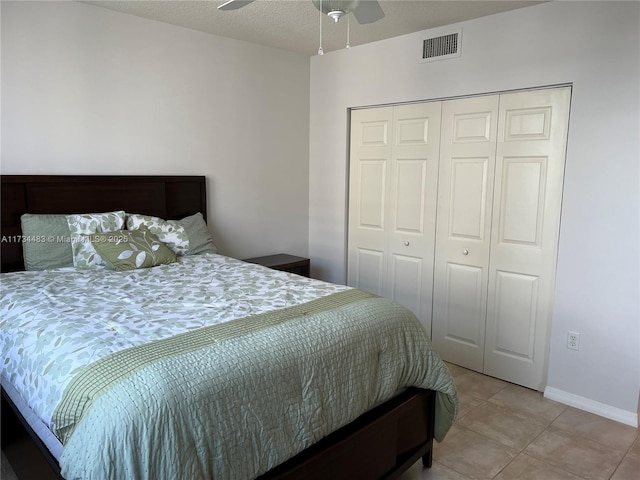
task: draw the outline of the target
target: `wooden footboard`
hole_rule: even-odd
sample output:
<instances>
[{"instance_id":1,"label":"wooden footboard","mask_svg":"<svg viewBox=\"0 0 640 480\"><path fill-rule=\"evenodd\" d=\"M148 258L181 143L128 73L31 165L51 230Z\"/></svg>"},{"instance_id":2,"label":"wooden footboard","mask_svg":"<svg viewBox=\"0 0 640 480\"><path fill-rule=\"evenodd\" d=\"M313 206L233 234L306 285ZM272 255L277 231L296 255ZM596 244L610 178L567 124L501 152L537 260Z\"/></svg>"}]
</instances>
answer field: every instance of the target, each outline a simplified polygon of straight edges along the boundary
<instances>
[{"instance_id":1,"label":"wooden footboard","mask_svg":"<svg viewBox=\"0 0 640 480\"><path fill-rule=\"evenodd\" d=\"M398 477L422 457L424 466L431 467L435 405L435 392L415 388L411 388L400 395L364 414L353 422L328 436L290 460L272 470L258 479L262 480L327 479L390 479Z\"/></svg>"},{"instance_id":2,"label":"wooden footboard","mask_svg":"<svg viewBox=\"0 0 640 480\"><path fill-rule=\"evenodd\" d=\"M328 479L393 479L399 476L421 458L424 466L431 467L435 405L435 392L411 388L400 395L364 414L350 424L331 434L290 460L261 476L259 480ZM7 450L9 460L28 457L29 462L22 462L16 472L19 478L61 478L58 464L21 416L11 401L2 389L2 447ZM48 476L44 476L43 468L48 468ZM25 431L31 436L31 441L25 437ZM40 458L35 458L34 453L39 451Z\"/></svg>"}]
</instances>

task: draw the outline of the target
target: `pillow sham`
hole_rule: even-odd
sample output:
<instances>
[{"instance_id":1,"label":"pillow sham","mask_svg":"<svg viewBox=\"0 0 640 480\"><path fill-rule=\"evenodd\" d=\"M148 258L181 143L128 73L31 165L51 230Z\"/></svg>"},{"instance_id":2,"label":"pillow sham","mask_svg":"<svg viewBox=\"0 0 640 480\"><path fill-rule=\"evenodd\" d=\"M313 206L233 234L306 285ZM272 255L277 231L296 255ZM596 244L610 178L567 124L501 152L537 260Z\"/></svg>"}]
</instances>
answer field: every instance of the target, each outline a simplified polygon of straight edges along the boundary
<instances>
[{"instance_id":1,"label":"pillow sham","mask_svg":"<svg viewBox=\"0 0 640 480\"><path fill-rule=\"evenodd\" d=\"M157 236L148 231L145 227L133 231L123 230L105 233L100 233L84 236L111 269L119 271L125 271L173 263L177 260L175 253L159 240Z\"/></svg>"},{"instance_id":2,"label":"pillow sham","mask_svg":"<svg viewBox=\"0 0 640 480\"><path fill-rule=\"evenodd\" d=\"M68 215L66 217L69 228L74 266L77 267L90 267L98 265L107 265L94 248L92 242L88 241L85 236L97 233L104 233L122 230L125 223L125 211L115 211L115 212Z\"/></svg>"},{"instance_id":3,"label":"pillow sham","mask_svg":"<svg viewBox=\"0 0 640 480\"><path fill-rule=\"evenodd\" d=\"M189 247L186 255L195 255L205 253L217 253L217 248L210 235L205 221L202 214L200 212L177 221L185 228L189 242Z\"/></svg>"},{"instance_id":4,"label":"pillow sham","mask_svg":"<svg viewBox=\"0 0 640 480\"><path fill-rule=\"evenodd\" d=\"M184 227L176 221L169 221L153 216L137 214L127 214L126 223L128 230L136 230L141 227L145 227L158 238L161 242L166 244L172 251L178 255L185 255L188 250L189 244L189 240Z\"/></svg>"},{"instance_id":5,"label":"pillow sham","mask_svg":"<svg viewBox=\"0 0 640 480\"><path fill-rule=\"evenodd\" d=\"M32 214L26 213L21 216L22 244L25 270L42 270L65 267L70 267L74 265L69 228L65 214Z\"/></svg>"}]
</instances>

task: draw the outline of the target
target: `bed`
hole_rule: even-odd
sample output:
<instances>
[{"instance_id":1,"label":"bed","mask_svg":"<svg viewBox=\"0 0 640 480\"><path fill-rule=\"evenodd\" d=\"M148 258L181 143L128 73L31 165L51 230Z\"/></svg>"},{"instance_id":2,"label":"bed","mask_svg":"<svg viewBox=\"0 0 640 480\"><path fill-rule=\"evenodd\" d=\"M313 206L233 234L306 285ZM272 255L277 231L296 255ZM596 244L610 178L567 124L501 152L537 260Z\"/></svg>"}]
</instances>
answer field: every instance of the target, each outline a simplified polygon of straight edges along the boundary
<instances>
[{"instance_id":1,"label":"bed","mask_svg":"<svg viewBox=\"0 0 640 480\"><path fill-rule=\"evenodd\" d=\"M104 266L24 271L24 243L49 240L23 237L21 216L123 211L172 221L199 215L206 219L206 179L199 176L2 176L2 272L2 303L2 431L3 445L11 440L11 428L19 422L31 435L54 472L62 478L395 478L421 458L425 466L431 466L433 439L442 439L458 411L453 382L415 318L395 303L359 291L253 265L209 251L183 255L170 263L120 272ZM15 344L20 334L32 339L23 345ZM23 365L34 363L36 376ZM56 317L64 318L63 326L55 326Z\"/></svg>"}]
</instances>

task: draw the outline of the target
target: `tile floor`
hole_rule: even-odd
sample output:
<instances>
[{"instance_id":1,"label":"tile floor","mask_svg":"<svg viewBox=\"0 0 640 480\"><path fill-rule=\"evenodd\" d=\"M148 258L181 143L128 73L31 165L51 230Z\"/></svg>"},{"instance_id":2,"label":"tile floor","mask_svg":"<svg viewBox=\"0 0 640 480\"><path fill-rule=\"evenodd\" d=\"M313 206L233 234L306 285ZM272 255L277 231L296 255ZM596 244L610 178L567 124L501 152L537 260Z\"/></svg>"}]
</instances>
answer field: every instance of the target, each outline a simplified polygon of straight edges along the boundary
<instances>
[{"instance_id":1,"label":"tile floor","mask_svg":"<svg viewBox=\"0 0 640 480\"><path fill-rule=\"evenodd\" d=\"M429 470L423 469L420 461L402 476L400 480L425 480L429 479L464 480L472 479L521 480L591 479L640 480L640 430L545 399L540 393L448 364L458 390L460 409L456 422L442 443L435 446L433 467Z\"/></svg>"}]
</instances>

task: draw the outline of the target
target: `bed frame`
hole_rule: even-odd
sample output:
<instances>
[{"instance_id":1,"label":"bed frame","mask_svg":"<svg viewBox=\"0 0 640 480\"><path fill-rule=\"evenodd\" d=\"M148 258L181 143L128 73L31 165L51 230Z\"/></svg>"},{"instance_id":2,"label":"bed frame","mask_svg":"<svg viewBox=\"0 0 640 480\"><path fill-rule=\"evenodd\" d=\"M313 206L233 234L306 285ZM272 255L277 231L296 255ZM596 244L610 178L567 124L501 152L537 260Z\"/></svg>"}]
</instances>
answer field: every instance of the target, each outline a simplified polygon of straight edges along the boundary
<instances>
[{"instance_id":1,"label":"bed frame","mask_svg":"<svg viewBox=\"0 0 640 480\"><path fill-rule=\"evenodd\" d=\"M23 213L84 213L120 210L156 216L167 219L177 219L199 212L206 218L206 182L204 176L1 176L1 228L0 259L2 272L24 270L22 251L20 217ZM331 434L286 462L263 475L260 479L306 479L397 478L422 457L423 466L431 467L435 408L435 392L411 387L401 394L364 414L350 424ZM3 390L2 395L2 445L3 449L26 431L32 439L30 449L35 444L55 475L60 479L60 469L55 459L34 433ZM31 479L40 477L26 473Z\"/></svg>"}]
</instances>

